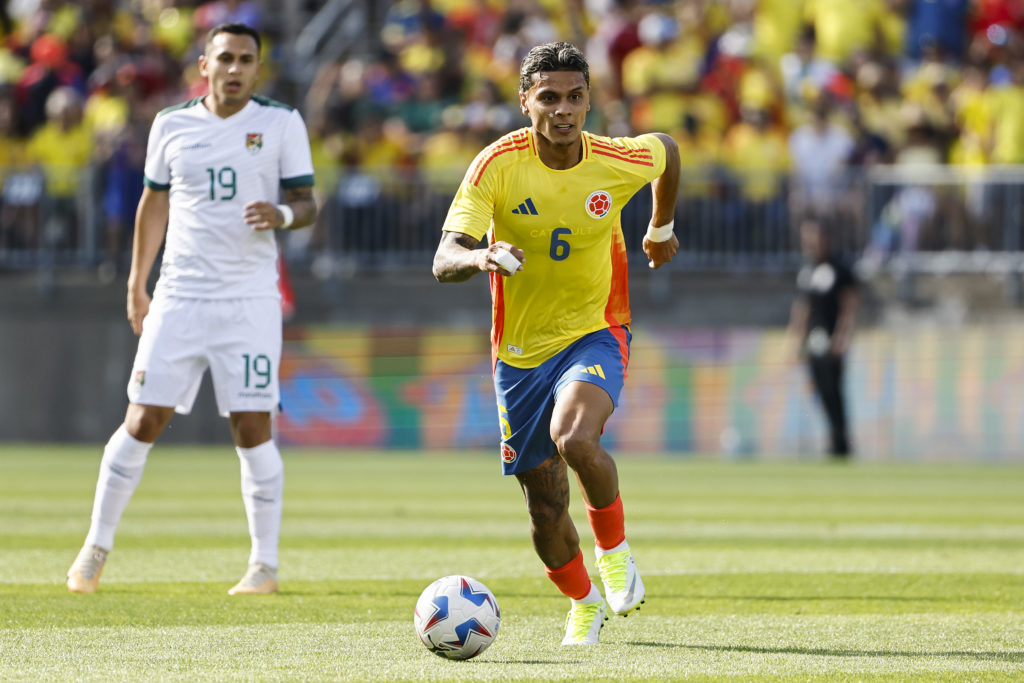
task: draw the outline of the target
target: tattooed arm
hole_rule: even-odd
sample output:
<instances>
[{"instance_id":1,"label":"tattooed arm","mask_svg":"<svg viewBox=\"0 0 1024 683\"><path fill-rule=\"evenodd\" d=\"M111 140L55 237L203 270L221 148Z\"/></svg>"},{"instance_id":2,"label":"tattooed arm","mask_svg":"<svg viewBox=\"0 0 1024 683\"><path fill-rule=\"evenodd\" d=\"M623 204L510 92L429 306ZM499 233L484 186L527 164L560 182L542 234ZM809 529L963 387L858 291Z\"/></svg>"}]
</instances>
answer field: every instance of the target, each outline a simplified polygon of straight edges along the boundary
<instances>
[{"instance_id":1,"label":"tattooed arm","mask_svg":"<svg viewBox=\"0 0 1024 683\"><path fill-rule=\"evenodd\" d=\"M506 242L498 241L484 249L477 249L480 240L463 233L444 231L433 261L433 273L438 282L462 282L480 272L494 271L507 276L511 274L496 261L500 251L507 251L521 263L526 260L522 250Z\"/></svg>"}]
</instances>

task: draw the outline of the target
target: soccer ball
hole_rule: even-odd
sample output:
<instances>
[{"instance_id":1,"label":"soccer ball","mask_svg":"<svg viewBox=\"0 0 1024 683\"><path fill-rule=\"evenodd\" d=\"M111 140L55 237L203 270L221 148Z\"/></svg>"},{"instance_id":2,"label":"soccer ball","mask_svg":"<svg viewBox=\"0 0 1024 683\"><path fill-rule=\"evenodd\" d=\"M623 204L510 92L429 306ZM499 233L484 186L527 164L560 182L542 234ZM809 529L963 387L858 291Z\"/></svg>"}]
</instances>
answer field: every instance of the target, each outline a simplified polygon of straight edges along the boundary
<instances>
[{"instance_id":1,"label":"soccer ball","mask_svg":"<svg viewBox=\"0 0 1024 683\"><path fill-rule=\"evenodd\" d=\"M428 585L418 599L415 610L414 623L419 638L430 651L441 657L459 660L469 659L483 652L495 639L500 625L500 609L494 596L484 584L467 576L453 575L441 578Z\"/></svg>"}]
</instances>

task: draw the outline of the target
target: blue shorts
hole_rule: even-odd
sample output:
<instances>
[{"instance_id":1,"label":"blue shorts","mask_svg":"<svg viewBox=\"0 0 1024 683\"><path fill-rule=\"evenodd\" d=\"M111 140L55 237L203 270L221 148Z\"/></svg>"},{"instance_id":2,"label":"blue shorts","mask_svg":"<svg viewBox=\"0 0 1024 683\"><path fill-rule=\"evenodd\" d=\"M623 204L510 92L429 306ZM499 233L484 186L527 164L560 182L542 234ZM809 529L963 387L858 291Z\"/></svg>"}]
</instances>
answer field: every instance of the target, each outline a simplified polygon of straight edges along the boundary
<instances>
[{"instance_id":1,"label":"blue shorts","mask_svg":"<svg viewBox=\"0 0 1024 683\"><path fill-rule=\"evenodd\" d=\"M626 374L631 336L628 328L622 326L597 331L580 338L565 349L535 368L519 369L497 360L493 371L502 439L501 444L502 469L505 475L526 472L538 466L555 453L555 445L550 436L550 425L554 406L559 393L571 382L582 381L603 387L616 407Z\"/></svg>"}]
</instances>

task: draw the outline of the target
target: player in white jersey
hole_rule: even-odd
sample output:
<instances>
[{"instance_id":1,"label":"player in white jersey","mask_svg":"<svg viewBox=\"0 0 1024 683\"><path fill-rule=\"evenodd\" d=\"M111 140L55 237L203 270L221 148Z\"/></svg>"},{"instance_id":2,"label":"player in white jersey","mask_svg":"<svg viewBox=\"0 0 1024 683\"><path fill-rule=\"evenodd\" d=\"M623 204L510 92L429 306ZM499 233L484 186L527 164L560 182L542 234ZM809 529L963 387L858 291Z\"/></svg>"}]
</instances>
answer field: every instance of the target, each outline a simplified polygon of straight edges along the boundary
<instances>
[{"instance_id":1,"label":"player in white jersey","mask_svg":"<svg viewBox=\"0 0 1024 683\"><path fill-rule=\"evenodd\" d=\"M275 228L296 228L312 224L317 210L312 197L313 173L308 137L302 117L292 108L252 94L260 72L260 40L258 32L243 24L224 24L211 29L198 65L209 86L209 94L161 112L152 125L145 164L145 185L137 213L127 300L127 319L140 340L128 387L129 404L124 422L107 443L102 458L91 523L84 546L68 572L67 585L71 592L95 592L122 513L142 476L148 452L175 412L189 413L206 369L211 370L219 412L228 418L241 466L242 491L252 544L248 571L229 594L268 593L277 591L278 545L283 485L283 462L272 436L272 416L279 403L278 369L282 343L282 320L277 282ZM147 292L147 281L165 235L166 243L153 298ZM282 189L286 203L276 203Z\"/></svg>"}]
</instances>

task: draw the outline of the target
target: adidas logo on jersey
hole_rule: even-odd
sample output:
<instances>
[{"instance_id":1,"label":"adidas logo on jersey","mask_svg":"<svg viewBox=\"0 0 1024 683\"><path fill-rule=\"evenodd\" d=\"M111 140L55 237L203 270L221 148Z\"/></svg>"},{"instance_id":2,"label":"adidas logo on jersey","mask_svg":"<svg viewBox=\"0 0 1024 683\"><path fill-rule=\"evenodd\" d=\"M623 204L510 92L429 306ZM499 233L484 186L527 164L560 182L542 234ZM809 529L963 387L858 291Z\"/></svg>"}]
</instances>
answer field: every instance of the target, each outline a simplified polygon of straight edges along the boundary
<instances>
[{"instance_id":1,"label":"adidas logo on jersey","mask_svg":"<svg viewBox=\"0 0 1024 683\"><path fill-rule=\"evenodd\" d=\"M531 198L528 198L516 208L512 210L512 214L525 215L539 215L539 214Z\"/></svg>"}]
</instances>

